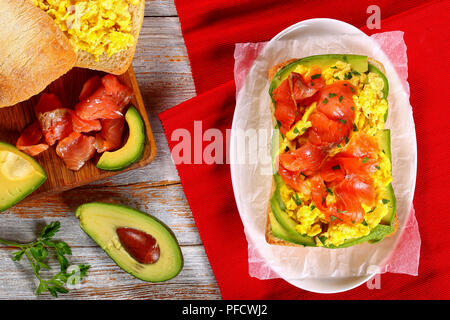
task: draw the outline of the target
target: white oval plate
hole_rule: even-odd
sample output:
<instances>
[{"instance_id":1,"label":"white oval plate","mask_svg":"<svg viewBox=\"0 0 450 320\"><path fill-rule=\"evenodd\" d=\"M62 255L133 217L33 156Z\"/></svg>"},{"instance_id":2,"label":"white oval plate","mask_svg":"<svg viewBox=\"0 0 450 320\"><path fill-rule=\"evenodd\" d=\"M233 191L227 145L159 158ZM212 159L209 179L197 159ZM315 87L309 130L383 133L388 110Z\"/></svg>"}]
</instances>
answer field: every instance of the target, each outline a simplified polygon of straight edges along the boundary
<instances>
[{"instance_id":1,"label":"white oval plate","mask_svg":"<svg viewBox=\"0 0 450 320\"><path fill-rule=\"evenodd\" d=\"M267 203L270 190L251 199L244 192L244 182L259 179L257 174L248 170L239 162L240 152L235 139L232 138L230 144L230 166L233 188L238 209L244 225L247 240L252 243L272 269L282 278L296 287L313 292L322 293L335 293L349 290L356 287L369 280L375 273L366 273L362 276L348 277L340 277L330 273L328 277L314 278L292 279L287 276L292 271L293 265L275 264L268 262L275 257L260 248L264 245L264 223L254 224L254 215L266 215L266 211L256 210L252 204L265 198ZM390 85L390 98L393 94L397 100L404 104L409 104L408 95L402 86L399 78L389 60L379 48L375 41L353 26L338 20L328 19L313 19L300 22L285 29L277 35L265 46L264 50L269 49L277 40L301 40L305 37L327 37L334 36L339 37L344 34L355 34L363 38L360 52L351 52L357 54L366 54L382 61L387 71ZM408 171L408 179L398 182L407 184L408 194L396 203L399 220L399 229L402 230L411 207L415 183L417 160L417 154L413 117L406 110L407 120L414 133L408 144L404 146L395 146L394 153L411 156L406 164ZM235 135L237 130L251 128L246 122L250 114L240 103L238 99L233 119L231 137ZM400 174L396 174L396 166L393 158L394 190L397 180L402 180ZM383 242L390 242L391 252L395 247L396 241L399 237L398 232L397 235ZM282 247L291 253L304 248L293 247ZM267 116L264 125L271 127L271 116ZM246 83L242 89L251 92L251 89L245 88L254 85ZM251 78L255 65L249 71L248 78ZM389 256L379 257L379 261L386 260ZM258 183L261 181L253 181L249 183ZM265 147L270 148L270 143ZM405 166L403 161L400 166ZM388 101L391 105L391 97ZM391 127L391 131L397 130Z\"/></svg>"}]
</instances>

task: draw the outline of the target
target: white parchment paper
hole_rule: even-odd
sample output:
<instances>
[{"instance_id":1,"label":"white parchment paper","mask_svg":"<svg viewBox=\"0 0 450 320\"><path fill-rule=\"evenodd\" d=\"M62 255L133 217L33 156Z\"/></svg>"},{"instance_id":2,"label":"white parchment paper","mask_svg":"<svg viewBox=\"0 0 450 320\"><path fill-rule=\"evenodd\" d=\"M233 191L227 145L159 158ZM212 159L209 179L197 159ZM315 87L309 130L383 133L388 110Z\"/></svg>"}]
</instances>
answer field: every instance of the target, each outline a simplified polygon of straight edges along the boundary
<instances>
[{"instance_id":1,"label":"white parchment paper","mask_svg":"<svg viewBox=\"0 0 450 320\"><path fill-rule=\"evenodd\" d=\"M393 185L397 201L397 214L399 221L399 230L392 236L376 244L365 243L342 249L333 249L304 247L292 247L269 245L265 239L265 229L272 179L270 172L270 164L264 161L242 163L236 160L238 151L232 149L232 165L233 187L248 243L249 269L250 275L260 279L283 278L287 280L296 280L308 278L329 278L361 276L385 272L405 273L417 276L420 252L420 236L412 205L415 185L417 154L415 130L411 106L409 102L409 86L407 80L407 54L402 32L397 31L377 34L370 37L354 34L343 34L339 36L304 37L300 40L282 40L269 43L251 43L237 44L235 51L235 74L237 101L232 132L250 130L270 131L272 127L267 75L268 70L277 64L289 59L329 53L346 53L367 55L383 63L385 67L390 86L389 99L389 112L386 127L391 129L391 143L393 175ZM262 149L259 159L270 159L270 136L259 135L258 144Z\"/></svg>"}]
</instances>

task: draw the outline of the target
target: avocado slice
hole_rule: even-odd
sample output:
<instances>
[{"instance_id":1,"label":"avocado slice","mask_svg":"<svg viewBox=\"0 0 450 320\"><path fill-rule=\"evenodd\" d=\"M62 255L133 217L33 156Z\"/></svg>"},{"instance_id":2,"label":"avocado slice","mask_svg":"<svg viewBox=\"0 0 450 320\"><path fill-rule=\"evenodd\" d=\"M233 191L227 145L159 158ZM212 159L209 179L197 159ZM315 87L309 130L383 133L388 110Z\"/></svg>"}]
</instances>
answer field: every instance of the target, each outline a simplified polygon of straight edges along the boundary
<instances>
[{"instance_id":1,"label":"avocado slice","mask_svg":"<svg viewBox=\"0 0 450 320\"><path fill-rule=\"evenodd\" d=\"M80 219L80 226L115 262L118 266L135 277L144 281L153 282L162 282L173 278L180 272L183 266L183 256L175 236L167 226L152 216L132 208L120 205L97 202L92 202L80 206L76 211L76 217ZM153 240L152 247L146 247L144 243L148 240ZM124 237L122 233L129 234L128 238ZM157 249L156 258L154 255L156 247ZM136 237L141 240L135 241Z\"/></svg>"},{"instance_id":2,"label":"avocado slice","mask_svg":"<svg viewBox=\"0 0 450 320\"><path fill-rule=\"evenodd\" d=\"M30 156L20 151L15 147L7 143L0 142L0 212L4 211L18 203L38 188L46 181L47 177L46 173L42 167Z\"/></svg>"},{"instance_id":3,"label":"avocado slice","mask_svg":"<svg viewBox=\"0 0 450 320\"><path fill-rule=\"evenodd\" d=\"M142 118L136 108L131 105L125 116L125 119L128 125L129 131L129 136L125 145L121 148L112 152L104 152L97 163L97 168L104 170L114 171L123 169L140 160L143 155L145 144L145 126Z\"/></svg>"},{"instance_id":4,"label":"avocado slice","mask_svg":"<svg viewBox=\"0 0 450 320\"><path fill-rule=\"evenodd\" d=\"M389 91L389 84L387 79L383 72L382 72L374 65L370 63L368 65L368 71L371 72L376 73L382 79L384 83L383 92L383 98L387 98ZM387 119L387 114L386 117Z\"/></svg>"},{"instance_id":5,"label":"avocado slice","mask_svg":"<svg viewBox=\"0 0 450 320\"><path fill-rule=\"evenodd\" d=\"M380 223L386 225L392 225L394 221L396 210L396 199L393 188L392 184L389 184L383 189L382 194L382 198L388 205L389 210L387 214L383 217ZM382 152L384 152L392 163L391 154L391 145L390 132L389 128L379 132L377 136L379 146Z\"/></svg>"}]
</instances>

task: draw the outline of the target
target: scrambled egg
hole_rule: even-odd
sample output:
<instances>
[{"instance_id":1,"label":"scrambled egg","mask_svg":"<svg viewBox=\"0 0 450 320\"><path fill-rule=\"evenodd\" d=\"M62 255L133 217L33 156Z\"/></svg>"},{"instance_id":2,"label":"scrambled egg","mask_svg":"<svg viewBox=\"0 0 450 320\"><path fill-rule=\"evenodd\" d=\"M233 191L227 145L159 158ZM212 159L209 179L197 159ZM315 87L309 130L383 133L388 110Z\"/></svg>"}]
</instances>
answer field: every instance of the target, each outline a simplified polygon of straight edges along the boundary
<instances>
[{"instance_id":1,"label":"scrambled egg","mask_svg":"<svg viewBox=\"0 0 450 320\"><path fill-rule=\"evenodd\" d=\"M85 51L95 56L96 60L104 53L109 57L116 53L125 50L134 44L135 40L131 33L132 25L132 19L129 8L130 5L138 5L141 0L98 0L94 1L90 0L32 0L34 4L49 14L55 21L59 28L67 34L76 51L80 50Z\"/></svg>"},{"instance_id":2,"label":"scrambled egg","mask_svg":"<svg viewBox=\"0 0 450 320\"><path fill-rule=\"evenodd\" d=\"M281 198L285 204L287 213L297 224L296 229L300 234L314 237L317 246L329 245L340 246L345 240L358 238L368 235L372 229L376 227L388 212L388 205L382 201L381 190L392 181L390 159L380 150L378 157L379 168L373 175L375 189L377 196L377 205L373 208L362 204L365 213L363 222L350 225L343 223L328 224L323 213L313 205L310 195L301 194L284 184L280 190ZM335 64L322 71L322 76L328 85L339 80L347 80L357 89L353 98L355 105L355 117L354 130L350 135L349 140L355 131L362 131L373 136L380 130L384 129L384 118L389 105L383 95L384 83L380 76L374 73L360 74L351 70L350 64L339 61ZM295 149L297 139L301 138L311 125L309 117L316 107L315 102L305 110L304 115L287 134L280 146L280 152ZM311 69L299 64L293 71L306 76L310 73ZM340 144L330 151L330 157L341 151L346 146ZM330 193L325 200L328 206L336 201L335 196Z\"/></svg>"}]
</instances>

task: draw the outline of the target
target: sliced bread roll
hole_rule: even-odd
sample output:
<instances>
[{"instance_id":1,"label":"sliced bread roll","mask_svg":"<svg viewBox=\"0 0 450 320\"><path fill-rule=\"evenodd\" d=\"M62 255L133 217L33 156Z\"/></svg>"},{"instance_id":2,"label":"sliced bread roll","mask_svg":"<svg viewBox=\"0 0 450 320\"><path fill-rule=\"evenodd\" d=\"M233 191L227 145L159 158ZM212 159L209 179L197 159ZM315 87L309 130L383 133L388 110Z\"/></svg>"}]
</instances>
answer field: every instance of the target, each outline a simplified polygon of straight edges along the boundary
<instances>
[{"instance_id":1,"label":"sliced bread roll","mask_svg":"<svg viewBox=\"0 0 450 320\"><path fill-rule=\"evenodd\" d=\"M0 107L11 106L28 99L42 91L52 82L70 70L74 65L77 59L77 55L68 39L48 15L37 7L29 0L0 0L0 24L3 28L0 32Z\"/></svg>"},{"instance_id":2,"label":"sliced bread roll","mask_svg":"<svg viewBox=\"0 0 450 320\"><path fill-rule=\"evenodd\" d=\"M118 75L122 74L127 71L131 64L134 54L136 48L137 42L143 21L145 8L145 0L141 0L138 5L134 5L130 4L129 7L132 19L132 28L131 33L134 38L134 43L126 50L121 51L109 57L105 54L102 54L97 61L93 55L84 51L78 51L78 59L75 66L77 67L98 70Z\"/></svg>"}]
</instances>

